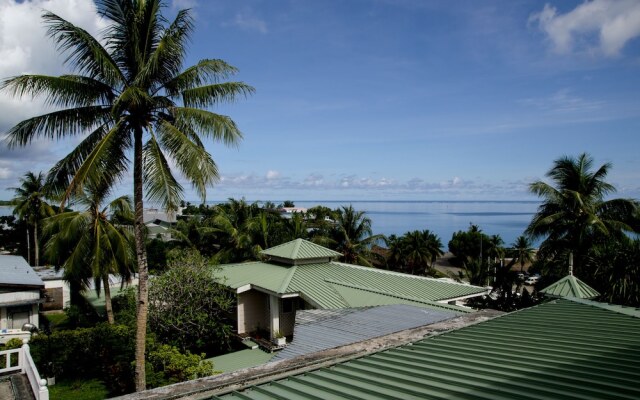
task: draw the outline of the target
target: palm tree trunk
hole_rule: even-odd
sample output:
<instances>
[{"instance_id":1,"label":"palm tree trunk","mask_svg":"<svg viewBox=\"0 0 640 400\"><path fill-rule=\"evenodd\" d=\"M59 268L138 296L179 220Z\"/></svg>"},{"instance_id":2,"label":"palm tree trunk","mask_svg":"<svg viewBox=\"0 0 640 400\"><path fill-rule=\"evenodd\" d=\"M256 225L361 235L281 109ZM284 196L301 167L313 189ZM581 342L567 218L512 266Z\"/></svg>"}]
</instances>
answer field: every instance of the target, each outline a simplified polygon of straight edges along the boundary
<instances>
[{"instance_id":1,"label":"palm tree trunk","mask_svg":"<svg viewBox=\"0 0 640 400\"><path fill-rule=\"evenodd\" d=\"M37 220L34 224L34 250L35 262L34 266L40 266L39 261L39 255L38 234L38 225Z\"/></svg>"},{"instance_id":2,"label":"palm tree trunk","mask_svg":"<svg viewBox=\"0 0 640 400\"><path fill-rule=\"evenodd\" d=\"M109 324L113 325L115 321L114 316L112 305L110 290L109 281L109 275L104 273L103 278L103 285L105 300L105 308L107 316L108 322Z\"/></svg>"},{"instance_id":3,"label":"palm tree trunk","mask_svg":"<svg viewBox=\"0 0 640 400\"><path fill-rule=\"evenodd\" d=\"M26 238L27 252L27 256L29 265L32 265L31 260L32 260L31 255L31 250L30 241L31 243L30 237L28 225L27 224L26 231Z\"/></svg>"},{"instance_id":4,"label":"palm tree trunk","mask_svg":"<svg viewBox=\"0 0 640 400\"><path fill-rule=\"evenodd\" d=\"M136 330L135 373L135 379L136 391L142 391L146 389L145 363L146 331L147 327L148 301L148 274L144 232L143 209L142 167L142 128L136 128L134 134L134 197L135 209L134 230L136 251L138 267L138 299L136 316L137 326Z\"/></svg>"}]
</instances>

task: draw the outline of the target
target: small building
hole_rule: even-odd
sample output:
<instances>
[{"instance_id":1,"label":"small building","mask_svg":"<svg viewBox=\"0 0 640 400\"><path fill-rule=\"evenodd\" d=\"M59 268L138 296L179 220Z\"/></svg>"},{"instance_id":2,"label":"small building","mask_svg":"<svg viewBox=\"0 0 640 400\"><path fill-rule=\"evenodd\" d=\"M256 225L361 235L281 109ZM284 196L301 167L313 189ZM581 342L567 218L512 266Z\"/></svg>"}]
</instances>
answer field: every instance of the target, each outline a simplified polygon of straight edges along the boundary
<instances>
[{"instance_id":1,"label":"small building","mask_svg":"<svg viewBox=\"0 0 640 400\"><path fill-rule=\"evenodd\" d=\"M406 304L429 309L446 310L456 313L465 313L472 310L458 305L462 300L486 294L487 289L465 284L444 282L434 279L348 264L335 261L342 254L302 239L293 241L262 251L263 261L223 265L217 274L221 281L237 293L237 332L242 335L262 329L272 335L277 332L287 336L292 334L297 310L320 309L337 309L396 304Z\"/></svg>"},{"instance_id":2,"label":"small building","mask_svg":"<svg viewBox=\"0 0 640 400\"><path fill-rule=\"evenodd\" d=\"M41 279L23 257L10 255L0 255L0 342L4 343L12 337L22 337L21 328L26 322L38 327L39 305L42 301L41 294L45 286Z\"/></svg>"}]
</instances>

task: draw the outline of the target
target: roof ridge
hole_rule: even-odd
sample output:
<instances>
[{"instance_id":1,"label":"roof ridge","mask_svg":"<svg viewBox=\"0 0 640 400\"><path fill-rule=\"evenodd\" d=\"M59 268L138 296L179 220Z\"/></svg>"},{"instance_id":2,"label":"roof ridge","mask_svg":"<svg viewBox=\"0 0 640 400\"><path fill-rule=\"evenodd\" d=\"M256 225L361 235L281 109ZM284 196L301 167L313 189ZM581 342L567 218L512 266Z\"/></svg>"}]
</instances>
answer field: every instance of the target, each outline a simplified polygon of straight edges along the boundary
<instances>
[{"instance_id":1,"label":"roof ridge","mask_svg":"<svg viewBox=\"0 0 640 400\"><path fill-rule=\"evenodd\" d=\"M294 275L297 270L298 266L294 264L288 268L289 271L286 278L283 281L281 285L278 290L278 293L291 293L286 291Z\"/></svg>"},{"instance_id":2,"label":"roof ridge","mask_svg":"<svg viewBox=\"0 0 640 400\"><path fill-rule=\"evenodd\" d=\"M326 282L365 291L395 298L413 301L420 303L451 310L462 312L466 312L466 310L458 306L454 306L447 304L429 300L421 299L410 296L402 296L395 294L386 292L376 289L345 282L331 279L326 278L328 279L324 279Z\"/></svg>"},{"instance_id":3,"label":"roof ridge","mask_svg":"<svg viewBox=\"0 0 640 400\"><path fill-rule=\"evenodd\" d=\"M640 308L629 306L619 305L610 303L600 302L592 300L573 297L563 297L556 300L565 300L602 309L608 311L615 312L615 313L633 317L636 318L640 318Z\"/></svg>"},{"instance_id":4,"label":"roof ridge","mask_svg":"<svg viewBox=\"0 0 640 400\"><path fill-rule=\"evenodd\" d=\"M413 275L400 272L385 270L373 267L368 267L335 261L331 261L331 263L339 264L343 266L365 270L370 271L374 271L380 273L402 276L415 279L419 279L437 282L444 284L458 285L468 287L473 287L482 288L482 287L460 282L452 282L440 280L439 278L435 278L423 276Z\"/></svg>"}]
</instances>

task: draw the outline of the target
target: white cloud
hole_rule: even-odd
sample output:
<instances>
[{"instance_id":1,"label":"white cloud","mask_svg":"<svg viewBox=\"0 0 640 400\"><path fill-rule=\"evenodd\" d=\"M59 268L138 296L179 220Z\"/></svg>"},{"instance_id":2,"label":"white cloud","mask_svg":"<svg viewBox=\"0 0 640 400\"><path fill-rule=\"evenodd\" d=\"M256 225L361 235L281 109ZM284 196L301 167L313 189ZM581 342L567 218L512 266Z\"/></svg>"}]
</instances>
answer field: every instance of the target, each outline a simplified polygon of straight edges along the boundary
<instances>
[{"instance_id":1,"label":"white cloud","mask_svg":"<svg viewBox=\"0 0 640 400\"><path fill-rule=\"evenodd\" d=\"M268 33L268 29L267 24L264 20L257 17L249 12L243 12L235 15L235 17L232 24L244 30L251 31L256 31L262 34Z\"/></svg>"},{"instance_id":2,"label":"white cloud","mask_svg":"<svg viewBox=\"0 0 640 400\"><path fill-rule=\"evenodd\" d=\"M588 100L572 94L571 90L565 88L557 91L549 96L536 98L527 98L519 100L518 103L528 107L534 107L540 110L556 113L590 113L602 109L605 104L603 101L592 100Z\"/></svg>"},{"instance_id":3,"label":"white cloud","mask_svg":"<svg viewBox=\"0 0 640 400\"><path fill-rule=\"evenodd\" d=\"M273 170L269 170L266 174L266 179L269 180L274 180L279 178L280 177L280 173L277 171Z\"/></svg>"},{"instance_id":4,"label":"white cloud","mask_svg":"<svg viewBox=\"0 0 640 400\"><path fill-rule=\"evenodd\" d=\"M617 56L628 41L640 36L640 2L636 0L594 0L585 2L565 14L559 14L557 9L553 5L546 4L540 12L531 15L529 21L538 24L539 28L548 35L557 53L565 54L584 51L609 56Z\"/></svg>"}]
</instances>

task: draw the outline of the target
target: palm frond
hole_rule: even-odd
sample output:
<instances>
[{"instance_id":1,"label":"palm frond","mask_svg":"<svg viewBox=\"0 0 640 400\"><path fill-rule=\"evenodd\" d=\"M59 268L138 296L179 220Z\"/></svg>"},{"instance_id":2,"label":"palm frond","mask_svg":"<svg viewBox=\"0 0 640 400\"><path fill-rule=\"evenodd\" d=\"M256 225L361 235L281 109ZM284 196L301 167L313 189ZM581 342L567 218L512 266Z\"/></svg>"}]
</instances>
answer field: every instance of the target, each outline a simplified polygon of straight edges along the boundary
<instances>
[{"instance_id":1,"label":"palm frond","mask_svg":"<svg viewBox=\"0 0 640 400\"><path fill-rule=\"evenodd\" d=\"M180 10L174 21L163 33L162 37L133 83L133 85L144 87L150 87L154 82L158 88L165 82L172 80L181 69L185 53L186 44L193 29L193 22L187 10Z\"/></svg>"},{"instance_id":2,"label":"palm frond","mask_svg":"<svg viewBox=\"0 0 640 400\"><path fill-rule=\"evenodd\" d=\"M239 71L234 67L221 60L217 59L205 59L200 61L195 65L188 68L170 80L164 83L164 87L170 96L176 96L181 92L187 89L191 89L211 83L219 83L221 80L226 79Z\"/></svg>"},{"instance_id":3,"label":"palm frond","mask_svg":"<svg viewBox=\"0 0 640 400\"><path fill-rule=\"evenodd\" d=\"M41 75L23 75L6 79L0 85L0 90L6 90L12 97L21 97L28 95L34 98L40 96L45 96L45 104L64 108L75 107L80 107L99 104L108 104L114 97L110 87L101 82L88 77L73 75L65 75L57 77Z\"/></svg>"},{"instance_id":4,"label":"palm frond","mask_svg":"<svg viewBox=\"0 0 640 400\"><path fill-rule=\"evenodd\" d=\"M183 189L172 174L166 159L155 136L151 132L151 137L143 149L144 181L145 187L149 200L161 202L164 209L175 209L179 204Z\"/></svg>"},{"instance_id":5,"label":"palm frond","mask_svg":"<svg viewBox=\"0 0 640 400\"><path fill-rule=\"evenodd\" d=\"M206 197L206 188L217 181L219 177L217 167L210 155L203 146L199 146L193 142L177 128L166 121L164 121L158 125L157 134L163 149L167 151L183 174L191 181L199 196L204 200Z\"/></svg>"},{"instance_id":6,"label":"palm frond","mask_svg":"<svg viewBox=\"0 0 640 400\"><path fill-rule=\"evenodd\" d=\"M199 135L217 140L221 140L225 145L236 146L242 138L242 134L234 122L230 117L214 113L209 111L196 108L179 107L175 107L170 109L172 115L175 119L174 125L179 129L186 132L192 132L190 136L191 139Z\"/></svg>"},{"instance_id":7,"label":"palm frond","mask_svg":"<svg viewBox=\"0 0 640 400\"><path fill-rule=\"evenodd\" d=\"M23 146L29 143L37 137L44 137L52 139L58 139L83 133L107 122L111 120L111 116L109 107L101 106L88 106L62 110L27 119L17 124L7 132L8 138L7 142L9 147Z\"/></svg>"},{"instance_id":8,"label":"palm frond","mask_svg":"<svg viewBox=\"0 0 640 400\"><path fill-rule=\"evenodd\" d=\"M239 96L246 97L255 92L254 88L242 82L225 82L188 89L182 91L183 101L186 107L205 108L219 104L223 102L234 102Z\"/></svg>"},{"instance_id":9,"label":"palm frond","mask_svg":"<svg viewBox=\"0 0 640 400\"><path fill-rule=\"evenodd\" d=\"M58 50L63 53L70 52L64 63L73 65L78 72L91 78L96 79L105 83L112 87L120 86L126 81L120 70L105 48L103 48L97 40L87 32L53 13L49 12L44 12L42 16L48 28L48 35L53 38L56 42Z\"/></svg>"}]
</instances>

